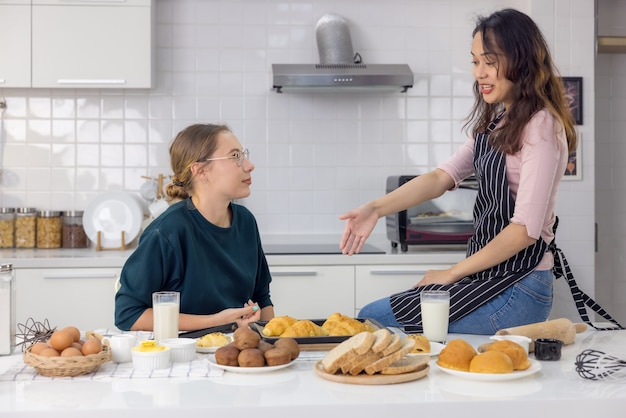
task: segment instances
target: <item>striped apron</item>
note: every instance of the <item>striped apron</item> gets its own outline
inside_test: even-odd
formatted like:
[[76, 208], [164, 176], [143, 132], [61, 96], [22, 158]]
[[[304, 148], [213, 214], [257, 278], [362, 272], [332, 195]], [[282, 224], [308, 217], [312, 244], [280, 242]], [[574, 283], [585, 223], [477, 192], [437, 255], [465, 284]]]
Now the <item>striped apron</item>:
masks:
[[[422, 325], [420, 301], [420, 292], [424, 290], [448, 290], [450, 294], [450, 322], [456, 321], [490, 300], [531, 273], [539, 263], [548, 249], [548, 244], [540, 238], [533, 244], [501, 263], [488, 269], [463, 278], [451, 285], [431, 284], [392, 295], [390, 299], [391, 308], [398, 322], [405, 327], [406, 332], [422, 332]], [[476, 134], [474, 152], [474, 168], [479, 187], [473, 211], [473, 219], [475, 232], [468, 242], [466, 256], [470, 256], [480, 250], [509, 224], [514, 212], [515, 202], [510, 191], [506, 177], [505, 154], [495, 149], [489, 144], [488, 137], [503, 115], [501, 115], [489, 124], [487, 132]]]

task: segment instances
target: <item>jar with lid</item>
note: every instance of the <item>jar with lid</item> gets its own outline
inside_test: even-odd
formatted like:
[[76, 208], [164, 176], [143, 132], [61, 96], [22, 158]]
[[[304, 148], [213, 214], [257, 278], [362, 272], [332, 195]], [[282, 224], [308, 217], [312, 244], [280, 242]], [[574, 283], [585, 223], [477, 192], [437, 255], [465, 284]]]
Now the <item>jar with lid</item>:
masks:
[[36, 209], [25, 207], [23, 208], [18, 208], [16, 212], [15, 225], [15, 248], [34, 248], [36, 244]]
[[62, 248], [86, 248], [88, 245], [88, 240], [83, 225], [83, 211], [65, 211], [63, 214], [62, 241]]
[[0, 267], [0, 355], [7, 355], [11, 354], [15, 346], [16, 340], [16, 306], [14, 273], [12, 264], [1, 264]]
[[0, 210], [0, 248], [10, 248], [14, 247], [14, 241], [15, 233], [14, 235], [15, 225], [15, 208], [10, 208], [2, 207]]
[[62, 217], [60, 211], [39, 211], [37, 214], [37, 228], [36, 226], [37, 234], [37, 248], [60, 248], [62, 243]]

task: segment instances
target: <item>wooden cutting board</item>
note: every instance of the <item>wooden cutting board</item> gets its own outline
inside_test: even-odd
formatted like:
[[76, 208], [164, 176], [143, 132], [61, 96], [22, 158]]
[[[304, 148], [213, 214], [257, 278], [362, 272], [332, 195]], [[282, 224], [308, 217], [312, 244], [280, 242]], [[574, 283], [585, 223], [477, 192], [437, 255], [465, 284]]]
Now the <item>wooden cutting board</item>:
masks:
[[360, 374], [355, 376], [340, 374], [330, 374], [325, 371], [320, 361], [317, 361], [314, 367], [316, 374], [322, 378], [331, 381], [341, 383], [367, 385], [382, 385], [403, 383], [413, 381], [422, 378], [428, 374], [430, 368], [427, 361], [422, 368], [412, 372], [394, 375], [372, 374], [374, 375]]

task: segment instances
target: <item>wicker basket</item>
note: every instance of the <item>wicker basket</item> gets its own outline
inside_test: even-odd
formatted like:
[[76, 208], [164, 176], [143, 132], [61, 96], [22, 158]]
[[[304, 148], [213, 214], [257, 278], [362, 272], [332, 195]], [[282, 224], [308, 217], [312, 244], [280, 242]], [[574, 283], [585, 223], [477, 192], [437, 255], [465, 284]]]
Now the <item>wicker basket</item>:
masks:
[[23, 354], [24, 363], [34, 368], [40, 375], [51, 377], [72, 377], [91, 373], [97, 370], [101, 364], [108, 362], [111, 358], [111, 348], [107, 345], [103, 345], [102, 350], [98, 353], [85, 356], [61, 357], [47, 357], [38, 355], [31, 353], [31, 346]]

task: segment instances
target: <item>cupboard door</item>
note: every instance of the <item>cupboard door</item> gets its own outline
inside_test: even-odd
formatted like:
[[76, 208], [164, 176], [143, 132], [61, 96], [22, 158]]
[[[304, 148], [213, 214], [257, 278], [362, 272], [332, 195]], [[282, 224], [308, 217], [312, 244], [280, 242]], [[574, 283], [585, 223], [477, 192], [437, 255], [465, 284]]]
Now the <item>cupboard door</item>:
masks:
[[152, 88], [152, 78], [153, 60], [151, 10], [150, 6], [109, 2], [77, 1], [68, 2], [49, 2], [53, 4], [34, 4], [32, 15], [32, 86], [48, 88], [60, 87], [137, 88]]
[[30, 87], [31, 83], [31, 6], [29, 0], [12, 0], [9, 5], [5, 0], [0, 3], [0, 88], [7, 87]]
[[82, 331], [93, 330], [105, 328], [116, 329], [114, 325], [114, 306], [115, 284], [121, 270], [117, 268], [95, 268], [91, 269], [70, 268], [66, 269], [16, 269], [16, 311], [17, 323], [25, 323], [29, 317], [36, 321], [42, 322], [47, 319], [51, 327], [63, 327], [71, 325], [78, 327]]
[[417, 284], [428, 270], [435, 269], [447, 269], [451, 265], [364, 265], [360, 266], [356, 266], [356, 279], [355, 304], [357, 313], [365, 305], [371, 302], [391, 295], [395, 293], [410, 289], [413, 285]]
[[270, 271], [272, 275], [272, 281], [270, 290], [276, 316], [288, 315], [298, 319], [325, 319], [333, 313], [338, 312], [347, 315], [352, 315], [354, 311], [354, 266], [270, 266]]

